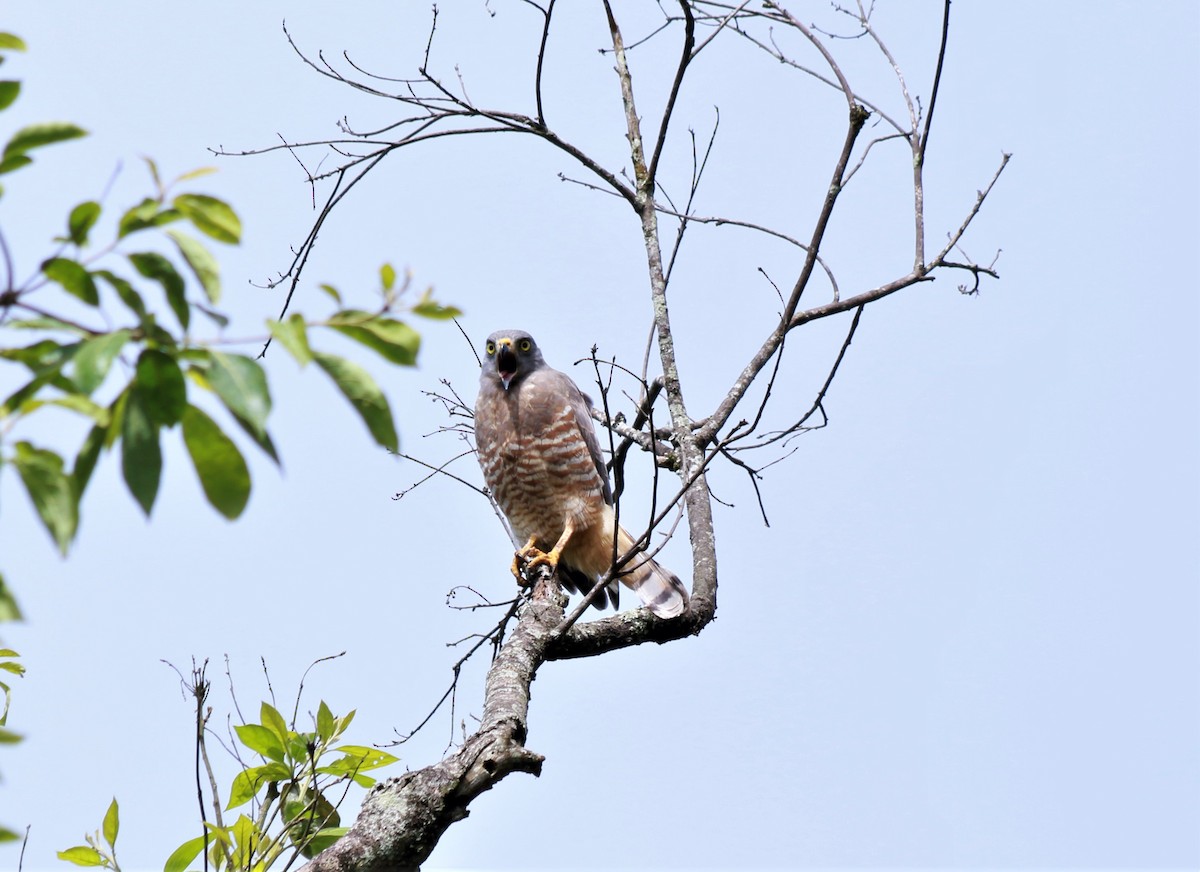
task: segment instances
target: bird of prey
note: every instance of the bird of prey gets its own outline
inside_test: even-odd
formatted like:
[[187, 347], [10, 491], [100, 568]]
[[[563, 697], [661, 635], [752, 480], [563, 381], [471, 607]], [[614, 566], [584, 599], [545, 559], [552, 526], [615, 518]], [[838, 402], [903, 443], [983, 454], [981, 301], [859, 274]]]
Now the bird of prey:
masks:
[[[525, 543], [515, 555], [512, 570], [519, 580], [522, 561], [529, 568], [546, 563], [556, 571], [566, 589], [587, 593], [613, 565], [615, 534], [618, 560], [633, 548], [634, 539], [615, 522], [609, 479], [590, 415], [591, 402], [568, 376], [548, 366], [531, 334], [518, 330], [499, 330], [487, 338], [479, 392], [475, 408], [475, 430], [479, 461], [488, 487], [507, 518], [518, 541]], [[635, 554], [624, 566], [619, 577], [658, 618], [676, 617], [688, 607], [688, 593], [678, 577], [644, 554]], [[603, 608], [606, 594], [615, 608], [618, 603], [618, 585], [612, 583], [592, 601]]]

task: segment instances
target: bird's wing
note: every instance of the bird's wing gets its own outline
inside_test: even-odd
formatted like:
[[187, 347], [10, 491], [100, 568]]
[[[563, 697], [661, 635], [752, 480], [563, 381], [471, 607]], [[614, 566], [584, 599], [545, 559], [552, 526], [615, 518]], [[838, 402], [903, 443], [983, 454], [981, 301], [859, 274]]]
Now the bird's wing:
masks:
[[603, 485], [603, 494], [605, 502], [611, 506], [613, 500], [611, 486], [605, 461], [599, 442], [591, 414], [593, 407], [591, 399], [579, 389], [569, 377], [562, 375], [569, 385], [575, 419]]

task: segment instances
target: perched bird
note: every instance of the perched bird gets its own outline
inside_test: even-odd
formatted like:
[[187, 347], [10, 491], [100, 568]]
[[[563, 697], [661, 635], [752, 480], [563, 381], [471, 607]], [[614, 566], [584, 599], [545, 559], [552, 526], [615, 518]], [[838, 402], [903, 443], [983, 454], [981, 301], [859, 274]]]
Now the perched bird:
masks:
[[[591, 402], [568, 376], [547, 366], [531, 334], [518, 330], [500, 330], [488, 337], [475, 412], [476, 445], [485, 481], [508, 520], [517, 539], [525, 543], [513, 560], [513, 573], [518, 576], [522, 560], [529, 566], [549, 564], [567, 589], [587, 593], [613, 565], [615, 533], [618, 560], [633, 548], [634, 539], [615, 523], [610, 484], [590, 414]], [[688, 605], [688, 593], [678, 577], [644, 554], [636, 554], [625, 565], [619, 578], [658, 616], [666, 619], [681, 614]], [[618, 603], [618, 585], [612, 583], [592, 601], [603, 608], [606, 593], [615, 608]]]

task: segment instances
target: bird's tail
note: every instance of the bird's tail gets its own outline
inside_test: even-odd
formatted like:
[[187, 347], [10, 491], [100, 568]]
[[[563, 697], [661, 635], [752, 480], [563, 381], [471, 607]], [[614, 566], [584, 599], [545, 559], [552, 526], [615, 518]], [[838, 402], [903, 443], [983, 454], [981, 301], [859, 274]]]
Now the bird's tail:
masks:
[[[675, 574], [643, 554], [634, 554], [626, 565], [620, 578], [622, 583], [637, 593], [642, 603], [660, 618], [670, 618], [678, 616], [687, 608], [689, 597], [687, 590]], [[619, 528], [618, 553], [625, 554], [633, 547], [634, 541], [623, 528]]]

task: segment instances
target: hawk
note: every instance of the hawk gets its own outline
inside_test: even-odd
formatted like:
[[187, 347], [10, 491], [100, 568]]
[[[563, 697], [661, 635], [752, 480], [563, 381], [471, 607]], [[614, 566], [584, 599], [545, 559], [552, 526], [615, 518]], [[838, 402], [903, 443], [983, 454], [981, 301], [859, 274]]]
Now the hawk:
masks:
[[[517, 578], [522, 560], [530, 567], [545, 564], [556, 570], [565, 588], [586, 594], [613, 565], [614, 548], [618, 559], [633, 549], [634, 539], [615, 522], [610, 484], [590, 414], [591, 402], [568, 376], [547, 366], [531, 334], [518, 330], [500, 330], [486, 340], [480, 388], [475, 408], [475, 430], [479, 461], [488, 487], [510, 524], [517, 541], [525, 543], [515, 555], [512, 568]], [[678, 578], [646, 555], [636, 555], [627, 562], [619, 577], [657, 617], [668, 618], [681, 614], [688, 605], [688, 592]], [[605, 607], [605, 593], [615, 608], [618, 603], [618, 586], [612, 582], [592, 600], [597, 607]]]

